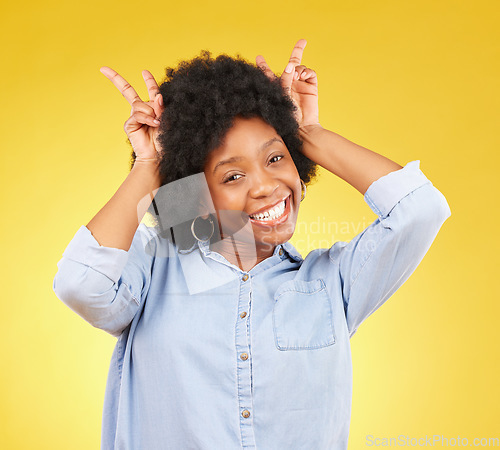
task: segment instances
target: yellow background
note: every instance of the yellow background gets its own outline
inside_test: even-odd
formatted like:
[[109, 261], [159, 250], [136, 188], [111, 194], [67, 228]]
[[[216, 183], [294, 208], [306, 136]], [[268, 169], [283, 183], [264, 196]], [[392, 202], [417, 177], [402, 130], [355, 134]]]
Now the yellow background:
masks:
[[[499, 3], [495, 1], [324, 1], [184, 2], [90, 1], [79, 3], [47, 0], [42, 2], [3, 2], [1, 9], [1, 126], [2, 288], [0, 398], [0, 447], [8, 449], [98, 449], [107, 369], [116, 339], [89, 325], [57, 299], [51, 288], [57, 262], [79, 226], [86, 224], [117, 188], [128, 171], [129, 149], [122, 127], [130, 111], [127, 103], [98, 69], [103, 65], [114, 67], [145, 95], [140, 71], [146, 67], [161, 81], [165, 67], [197, 55], [201, 49], [241, 55], [252, 61], [262, 52], [274, 70], [281, 73], [296, 39], [308, 39], [303, 62], [318, 72], [320, 93], [320, 120], [325, 127], [403, 164], [419, 158], [423, 172], [446, 197], [453, 211], [424, 260], [407, 283], [361, 327], [352, 340], [354, 390], [349, 449], [366, 448], [366, 436], [382, 437], [441, 435], [448, 438], [500, 437], [500, 398], [498, 253], [499, 106]], [[324, 171], [316, 184], [310, 186], [299, 221], [348, 224], [334, 233], [316, 234], [313, 239], [350, 240], [360, 224], [368, 225], [375, 217], [356, 190]], [[304, 255], [313, 245], [301, 231], [292, 239]]]

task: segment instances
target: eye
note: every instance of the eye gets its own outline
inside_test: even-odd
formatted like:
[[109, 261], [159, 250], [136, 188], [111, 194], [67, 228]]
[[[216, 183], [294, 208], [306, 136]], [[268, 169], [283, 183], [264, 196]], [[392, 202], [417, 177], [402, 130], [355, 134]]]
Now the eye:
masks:
[[240, 177], [243, 175], [237, 174], [233, 174], [227, 177], [223, 180], [223, 183], [226, 183], [240, 179], [235, 177]]
[[277, 155], [273, 157], [269, 160], [269, 163], [273, 163], [278, 161], [284, 157], [281, 155]]

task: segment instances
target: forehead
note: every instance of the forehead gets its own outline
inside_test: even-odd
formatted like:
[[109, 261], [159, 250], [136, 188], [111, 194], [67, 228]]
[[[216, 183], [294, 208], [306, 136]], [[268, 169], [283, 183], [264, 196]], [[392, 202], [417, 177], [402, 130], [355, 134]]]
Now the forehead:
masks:
[[207, 158], [207, 166], [211, 166], [216, 165], [218, 161], [235, 156], [249, 157], [260, 149], [262, 145], [272, 139], [283, 142], [281, 137], [277, 134], [276, 130], [261, 118], [244, 118], [236, 117], [233, 125], [225, 135], [221, 145], [217, 148], [211, 151]]

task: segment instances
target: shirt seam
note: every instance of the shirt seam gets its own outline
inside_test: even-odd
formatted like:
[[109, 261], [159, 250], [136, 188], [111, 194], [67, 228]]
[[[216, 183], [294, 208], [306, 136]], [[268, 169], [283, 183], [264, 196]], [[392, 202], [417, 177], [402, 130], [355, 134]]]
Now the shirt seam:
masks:
[[64, 257], [68, 260], [84, 266], [88, 269], [93, 270], [93, 271], [102, 275], [109, 279], [112, 282], [116, 284], [118, 282], [113, 279], [106, 273], [102, 271], [98, 270], [93, 266], [85, 262], [73, 258], [69, 256]]
[[131, 287], [128, 283], [124, 282], [121, 283], [128, 289], [128, 290], [130, 294], [132, 299], [133, 299], [137, 306], [140, 306], [140, 302], [137, 297], [136, 297], [132, 291]]

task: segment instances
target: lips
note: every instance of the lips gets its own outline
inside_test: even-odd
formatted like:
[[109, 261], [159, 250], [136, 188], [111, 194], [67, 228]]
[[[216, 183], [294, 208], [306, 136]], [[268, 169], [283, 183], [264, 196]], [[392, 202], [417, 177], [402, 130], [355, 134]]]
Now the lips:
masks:
[[271, 205], [269, 205], [258, 210], [252, 213], [248, 214], [250, 216], [254, 216], [258, 214], [264, 213], [272, 209], [278, 205], [286, 200], [290, 195], [287, 196], [282, 198], [282, 199]]
[[286, 197], [286, 198], [271, 206], [249, 215], [250, 221], [253, 223], [260, 225], [273, 226], [285, 222], [288, 218], [290, 211], [290, 196]]

